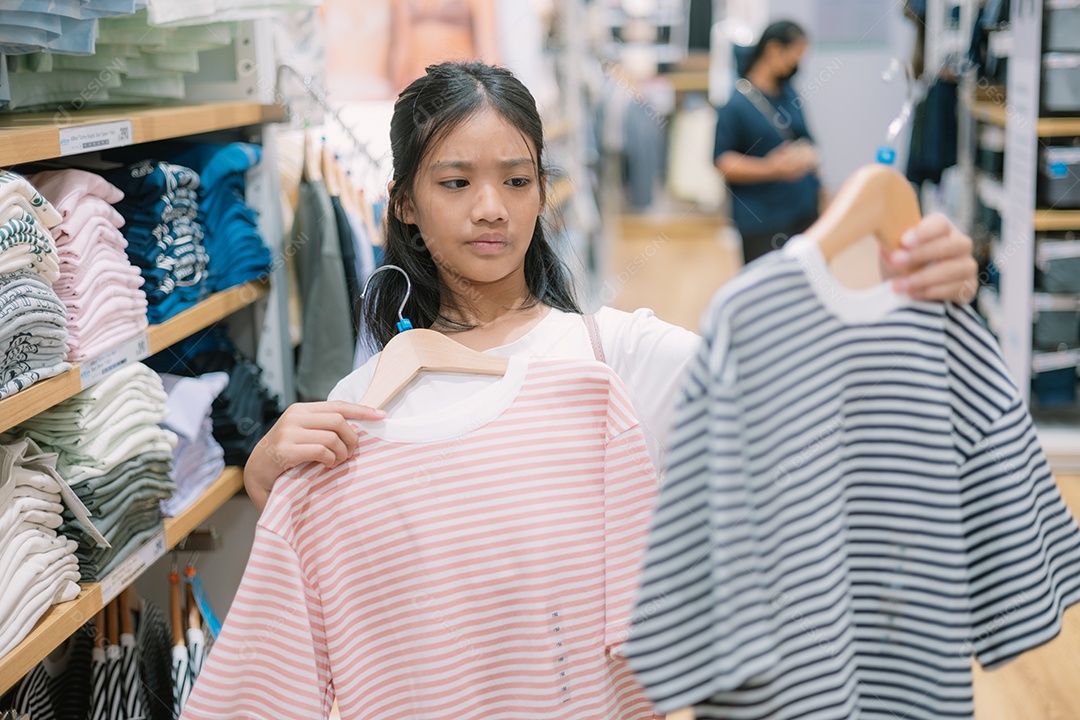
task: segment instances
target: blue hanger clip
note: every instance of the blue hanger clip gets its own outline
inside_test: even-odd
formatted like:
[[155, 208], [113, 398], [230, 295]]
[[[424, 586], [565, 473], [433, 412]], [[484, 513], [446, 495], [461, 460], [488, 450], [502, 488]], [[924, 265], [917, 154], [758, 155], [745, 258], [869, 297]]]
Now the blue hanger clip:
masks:
[[403, 318], [396, 323], [397, 331], [402, 332], [408, 330], [414, 329], [411, 321], [407, 318]]
[[886, 165], [893, 165], [896, 158], [896, 153], [895, 149], [888, 146], [880, 146], [877, 151], [877, 162]]

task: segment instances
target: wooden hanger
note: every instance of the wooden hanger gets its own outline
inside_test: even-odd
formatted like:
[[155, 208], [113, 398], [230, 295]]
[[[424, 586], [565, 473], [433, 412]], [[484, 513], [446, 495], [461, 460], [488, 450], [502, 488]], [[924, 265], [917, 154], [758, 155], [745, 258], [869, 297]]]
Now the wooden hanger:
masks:
[[[371, 382], [360, 401], [361, 405], [380, 409], [398, 394], [422, 371], [429, 371], [505, 376], [509, 361], [507, 357], [486, 355], [466, 347], [439, 332], [428, 329], [413, 329], [409, 320], [402, 319], [398, 324], [400, 332], [391, 339], [382, 350]], [[404, 270], [394, 265], [384, 265], [370, 275], [360, 296], [366, 298], [368, 285], [373, 277], [381, 271], [391, 269], [399, 271], [406, 277], [407, 291], [398, 313], [400, 319], [411, 290], [411, 282]]]
[[352, 179], [345, 170], [341, 163], [336, 163], [338, 178], [338, 182], [341, 192], [340, 201], [344, 209], [348, 212], [358, 215], [360, 211], [357, 198], [355, 187]]
[[322, 156], [320, 151], [321, 143], [317, 140], [314, 129], [309, 127], [304, 130], [303, 174], [306, 180], [313, 182], [322, 179], [322, 172], [321, 168]]
[[401, 332], [392, 338], [383, 349], [371, 381], [359, 404], [380, 410], [402, 390], [422, 371], [429, 371], [493, 375], [505, 375], [508, 365], [508, 357], [485, 355], [462, 345], [439, 332], [427, 329], [411, 329]]
[[118, 597], [121, 633], [127, 635], [133, 634], [133, 626], [131, 612], [131, 587], [123, 589]]
[[185, 645], [184, 637], [183, 616], [181, 604], [181, 591], [179, 581], [179, 573], [174, 569], [169, 575], [170, 591], [170, 618], [172, 629], [173, 646], [180, 646]]
[[321, 149], [322, 163], [322, 173], [328, 192], [331, 197], [340, 197], [341, 193], [341, 188], [339, 182], [339, 176], [337, 168], [337, 162], [329, 148], [324, 142]]
[[816, 242], [826, 260], [831, 261], [841, 252], [868, 235], [874, 235], [887, 252], [899, 249], [901, 234], [919, 223], [921, 215], [916, 195], [907, 179], [885, 165], [876, 164], [865, 166], [856, 171], [841, 187], [835, 198], [822, 215], [804, 234]]
[[359, 190], [359, 199], [362, 219], [367, 230], [371, 244], [380, 247], [384, 245], [384, 239], [375, 222], [373, 204], [367, 200], [366, 194], [363, 190]]

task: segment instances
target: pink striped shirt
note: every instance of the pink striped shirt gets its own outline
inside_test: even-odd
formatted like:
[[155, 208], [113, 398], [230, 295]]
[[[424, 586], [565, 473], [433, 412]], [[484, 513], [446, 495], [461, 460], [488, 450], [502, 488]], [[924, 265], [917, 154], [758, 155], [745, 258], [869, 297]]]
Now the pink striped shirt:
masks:
[[333, 471], [310, 463], [280, 478], [260, 522], [248, 566], [222, 632], [186, 706], [183, 718], [326, 718], [336, 697], [342, 718], [430, 720], [548, 720], [644, 720], [655, 715], [617, 650], [626, 637], [656, 480], [644, 438], [624, 388], [609, 368], [597, 362], [511, 358], [507, 374], [465, 402], [418, 416], [361, 424], [359, 449]]

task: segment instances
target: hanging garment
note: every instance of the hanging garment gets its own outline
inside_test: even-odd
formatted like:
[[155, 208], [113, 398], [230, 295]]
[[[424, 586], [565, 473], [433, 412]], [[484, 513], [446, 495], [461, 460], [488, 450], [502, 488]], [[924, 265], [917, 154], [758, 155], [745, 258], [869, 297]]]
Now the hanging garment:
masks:
[[334, 210], [325, 184], [321, 181], [302, 183], [292, 232], [291, 245], [298, 271], [303, 317], [303, 333], [296, 370], [296, 392], [301, 401], [323, 401], [336, 382], [352, 370], [355, 345], [349, 306], [349, 295]]
[[184, 711], [186, 720], [227, 716], [326, 717], [336, 697], [343, 718], [406, 717], [417, 718], [653, 718], [651, 710], [617, 653], [625, 639], [643, 537], [657, 480], [625, 390], [608, 367], [595, 362], [510, 359], [507, 373], [464, 402], [361, 427], [359, 448], [349, 461], [330, 471], [310, 464], [282, 476], [260, 521], [251, 559], [222, 630]]
[[160, 608], [153, 603], [143, 599], [140, 606], [132, 609], [135, 622], [136, 645], [139, 649], [138, 670], [140, 685], [143, 691], [143, 705], [147, 710], [147, 718], [154, 720], [175, 720], [173, 713], [173, 688], [171, 682], [171, 638], [168, 622]]
[[957, 118], [957, 83], [939, 79], [928, 90], [926, 97], [916, 106], [912, 130], [906, 175], [909, 180], [918, 185], [925, 181], [940, 183], [943, 171], [957, 164], [958, 123]]
[[346, 281], [347, 299], [350, 319], [353, 329], [353, 339], [356, 340], [359, 326], [359, 319], [358, 315], [361, 305], [360, 295], [362, 291], [358, 270], [359, 260], [357, 256], [357, 245], [358, 241], [351, 223], [339, 196], [331, 196], [331, 202], [339, 241], [344, 273]]
[[699, 717], [772, 718], [901, 717], [919, 720], [972, 717], [971, 655], [989, 669], [1057, 635], [1063, 609], [1080, 598], [1080, 536], [1049, 471], [1027, 412], [989, 333], [967, 306], [913, 301], [883, 285], [857, 292], [835, 283], [817, 245], [801, 236], [719, 291], [705, 321], [706, 342], [683, 386], [666, 474], [653, 520], [627, 658], [660, 711], [699, 705]]

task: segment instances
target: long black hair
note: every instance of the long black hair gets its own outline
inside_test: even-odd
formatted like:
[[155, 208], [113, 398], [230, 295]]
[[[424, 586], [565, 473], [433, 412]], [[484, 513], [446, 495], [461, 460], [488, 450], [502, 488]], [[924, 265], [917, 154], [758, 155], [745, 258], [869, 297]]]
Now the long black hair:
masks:
[[[412, 197], [415, 180], [422, 161], [434, 144], [475, 114], [489, 107], [522, 133], [536, 151], [535, 162], [543, 206], [546, 174], [543, 158], [543, 128], [534, 98], [520, 81], [508, 70], [475, 62], [448, 62], [427, 67], [425, 76], [411, 83], [399, 96], [394, 107], [390, 132], [394, 183], [390, 193], [386, 221], [385, 263], [399, 266], [408, 274], [412, 288], [403, 313], [417, 328], [431, 327], [437, 319], [441, 324], [464, 330], [470, 327], [445, 316], [440, 309], [457, 307], [457, 296], [444, 283], [416, 225], [402, 222], [404, 204]], [[567, 312], [580, 312], [567, 267], [556, 254], [545, 233], [543, 223], [538, 219], [524, 261], [525, 279], [534, 303], [542, 303]], [[364, 305], [363, 319], [373, 349], [380, 350], [395, 334], [398, 311], [405, 294], [405, 280], [400, 273], [386, 270], [373, 278]]]
[[806, 31], [796, 23], [788, 20], [782, 20], [771, 23], [763, 32], [757, 43], [751, 51], [740, 74], [745, 76], [763, 56], [768, 43], [774, 41], [778, 42], [785, 48], [802, 39], [806, 38]]

